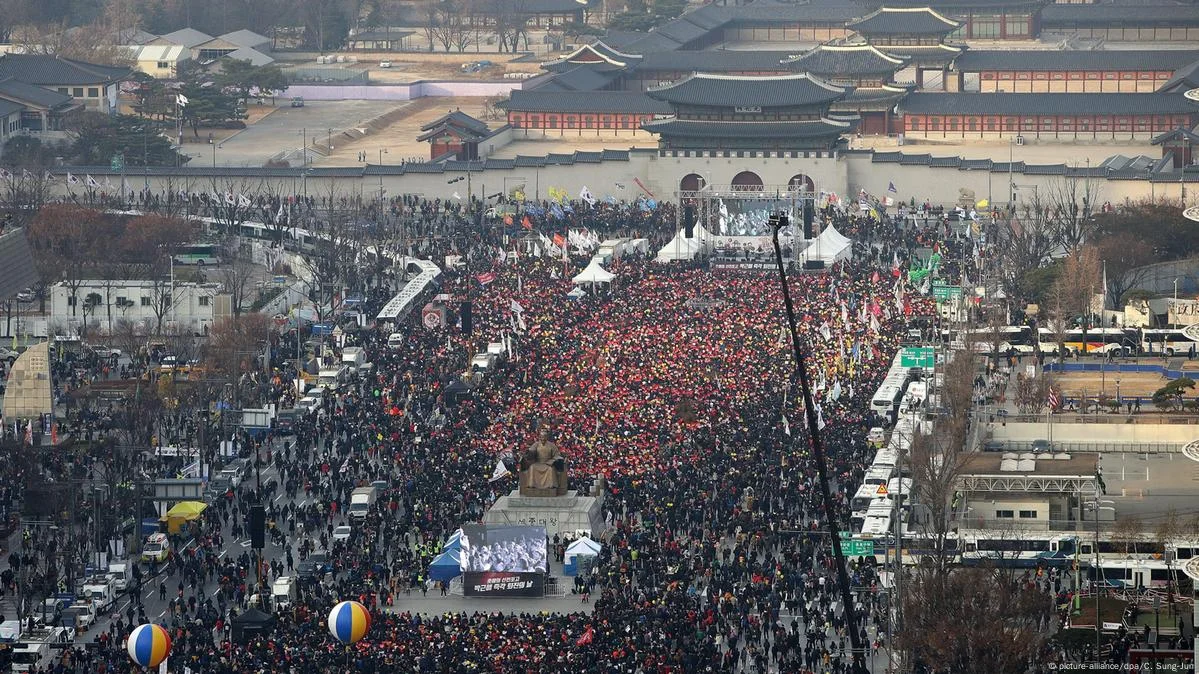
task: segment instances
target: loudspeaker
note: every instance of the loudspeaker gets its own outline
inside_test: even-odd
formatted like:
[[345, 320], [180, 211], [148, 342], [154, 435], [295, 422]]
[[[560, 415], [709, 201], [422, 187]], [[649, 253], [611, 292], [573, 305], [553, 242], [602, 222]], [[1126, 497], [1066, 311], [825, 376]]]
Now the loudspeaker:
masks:
[[804, 239], [807, 240], [814, 238], [813, 230], [814, 208], [813, 202], [810, 198], [803, 201], [803, 231]]
[[262, 504], [251, 505], [249, 516], [249, 530], [251, 543], [251, 547], [255, 549], [263, 549], [265, 546], [265, 508]]
[[825, 265], [824, 260], [808, 260], [803, 263], [803, 269], [813, 270], [817, 270], [824, 269]]
[[694, 238], [694, 230], [696, 221], [695, 216], [695, 207], [692, 205], [685, 205], [683, 211], [683, 223], [685, 234], [685, 238], [689, 239]]
[[473, 325], [472, 316], [472, 302], [468, 301], [463, 301], [460, 306], [460, 313], [459, 315], [463, 334], [471, 334]]

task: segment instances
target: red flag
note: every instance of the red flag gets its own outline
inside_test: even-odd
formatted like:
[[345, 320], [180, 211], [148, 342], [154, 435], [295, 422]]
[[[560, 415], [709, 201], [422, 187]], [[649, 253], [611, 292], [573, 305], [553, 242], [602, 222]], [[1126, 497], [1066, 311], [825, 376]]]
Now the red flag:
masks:
[[57, 423], [51, 423], [51, 439], [52, 445], [58, 445]]
[[873, 274], [872, 278], [872, 282], [874, 283], [878, 283], [880, 279], [880, 275], [876, 270]]
[[480, 284], [485, 285], [495, 280], [496, 276], [495, 272], [485, 272], [487, 273], [477, 274], [476, 278]]
[[524, 229], [528, 229], [532, 230], [533, 226], [527, 215], [525, 215], [522, 220], [522, 226]]
[[581, 636], [580, 635], [576, 641], [576, 646], [583, 646], [592, 643], [594, 636], [594, 632], [593, 627], [589, 625]]
[[561, 234], [555, 233], [553, 236], [553, 243], [560, 248], [565, 247], [566, 243], [565, 238]]
[[511, 214], [506, 214], [503, 219], [505, 225], [512, 225], [513, 223], [513, 219]]

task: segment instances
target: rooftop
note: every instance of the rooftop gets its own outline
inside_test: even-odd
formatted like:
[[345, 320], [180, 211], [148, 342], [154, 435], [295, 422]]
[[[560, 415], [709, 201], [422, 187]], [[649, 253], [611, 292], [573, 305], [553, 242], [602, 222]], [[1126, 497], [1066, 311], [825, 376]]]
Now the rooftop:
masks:
[[738, 105], [768, 107], [791, 107], [827, 104], [845, 96], [852, 88], [834, 85], [807, 73], [762, 76], [727, 75], [700, 73], [689, 76], [681, 81], [647, 90], [647, 94], [653, 98], [674, 104], [716, 107], [725, 107]]
[[660, 119], [645, 123], [642, 127], [648, 131], [666, 136], [700, 138], [715, 138], [726, 137], [779, 139], [783, 141], [789, 138], [813, 138], [833, 136], [852, 132], [858, 124], [849, 121], [825, 119], [810, 121], [792, 121], [748, 122]]
[[172, 44], [181, 45], [189, 49], [198, 45], [213, 40], [213, 36], [207, 34], [189, 27], [177, 30], [170, 33], [160, 36], [159, 40]]
[[848, 22], [847, 27], [863, 35], [900, 35], [947, 34], [961, 27], [961, 23], [945, 16], [930, 7], [882, 7], [861, 18]]
[[[1091, 476], [1095, 475], [1099, 455], [1094, 453], [1055, 454], [1038, 454], [1034, 460], [1031, 453], [1016, 454], [1007, 452], [977, 452], [967, 458], [960, 473], [976, 475], [1007, 475], [1066, 476]], [[1018, 462], [1017, 470], [1010, 469], [1008, 462]], [[1024, 458], [1011, 458], [1015, 456]]]
[[8, 53], [0, 57], [0, 76], [11, 77], [21, 82], [43, 86], [70, 85], [84, 85], [110, 82], [124, 78], [130, 74], [129, 69], [122, 67], [114, 67], [88, 63], [56, 56]]
[[904, 66], [910, 57], [888, 54], [869, 44], [836, 46], [832, 45], [821, 45], [804, 53], [795, 55], [783, 60], [782, 64], [794, 71], [807, 72], [824, 77], [831, 77], [864, 74], [890, 74]]

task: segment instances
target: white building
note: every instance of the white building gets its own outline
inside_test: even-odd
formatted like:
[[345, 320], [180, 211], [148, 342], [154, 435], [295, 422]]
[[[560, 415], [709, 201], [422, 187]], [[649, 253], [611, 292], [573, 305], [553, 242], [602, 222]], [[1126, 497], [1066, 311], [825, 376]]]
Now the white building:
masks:
[[80, 334], [80, 328], [86, 326], [85, 333], [110, 333], [126, 319], [151, 334], [180, 329], [204, 335], [216, 320], [230, 314], [230, 298], [216, 282], [203, 284], [175, 282], [165, 280], [86, 280], [76, 283], [60, 282], [51, 287], [50, 324], [52, 330], [68, 334]]

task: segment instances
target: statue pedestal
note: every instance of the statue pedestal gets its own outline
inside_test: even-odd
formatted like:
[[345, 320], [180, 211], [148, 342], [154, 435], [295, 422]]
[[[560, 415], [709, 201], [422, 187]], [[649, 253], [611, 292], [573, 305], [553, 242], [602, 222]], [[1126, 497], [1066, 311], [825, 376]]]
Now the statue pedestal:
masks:
[[586, 531], [589, 536], [595, 537], [601, 534], [605, 528], [602, 511], [603, 495], [598, 496], [580, 495], [574, 490], [569, 490], [565, 496], [521, 496], [518, 490], [514, 490], [508, 495], [499, 497], [496, 502], [484, 515], [484, 524], [544, 526], [550, 538], [557, 534], [573, 534], [577, 531]]

